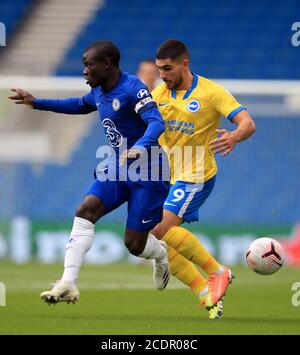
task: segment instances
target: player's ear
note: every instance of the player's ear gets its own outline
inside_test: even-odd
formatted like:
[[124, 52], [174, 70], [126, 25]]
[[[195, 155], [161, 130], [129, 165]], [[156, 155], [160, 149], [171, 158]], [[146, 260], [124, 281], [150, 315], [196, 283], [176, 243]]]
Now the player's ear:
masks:
[[184, 58], [182, 62], [183, 67], [185, 68], [189, 68], [189, 66], [190, 62], [188, 58]]
[[111, 59], [109, 57], [105, 57], [102, 62], [103, 67], [106, 71], [107, 70], [112, 66]]

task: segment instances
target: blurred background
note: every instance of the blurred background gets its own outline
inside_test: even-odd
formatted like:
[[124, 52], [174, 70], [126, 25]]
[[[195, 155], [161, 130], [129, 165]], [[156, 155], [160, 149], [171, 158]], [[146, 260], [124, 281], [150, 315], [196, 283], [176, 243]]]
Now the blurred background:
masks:
[[[72, 224], [75, 210], [93, 180], [93, 171], [98, 163], [96, 156], [97, 148], [106, 142], [96, 113], [86, 116], [68, 116], [32, 110], [12, 103], [7, 98], [11, 87], [23, 88], [38, 97], [61, 97], [80, 96], [89, 90], [81, 76], [83, 69], [81, 58], [83, 50], [92, 42], [101, 39], [113, 40], [122, 52], [121, 69], [136, 74], [142, 61], [155, 59], [155, 50], [165, 39], [175, 38], [186, 42], [191, 54], [191, 67], [194, 72], [219, 82], [232, 92], [249, 111], [257, 124], [257, 131], [252, 138], [237, 145], [233, 152], [225, 158], [218, 157], [219, 171], [215, 190], [200, 211], [200, 222], [186, 226], [196, 233], [211, 251], [225, 263], [232, 264], [244, 262], [244, 251], [252, 240], [260, 236], [270, 236], [282, 241], [289, 265], [300, 266], [300, 220], [299, 178], [300, 172], [300, 48], [300, 0], [254, 0], [241, 3], [237, 0], [216, 1], [142, 0], [40, 0], [1, 0], [0, 7], [1, 36], [0, 43], [0, 258], [22, 263], [35, 259], [47, 263], [61, 261]], [[121, 240], [126, 216], [126, 205], [99, 221], [97, 225], [97, 236], [94, 247], [87, 255], [87, 263], [109, 263], [129, 258]], [[221, 127], [235, 129], [225, 118]]]

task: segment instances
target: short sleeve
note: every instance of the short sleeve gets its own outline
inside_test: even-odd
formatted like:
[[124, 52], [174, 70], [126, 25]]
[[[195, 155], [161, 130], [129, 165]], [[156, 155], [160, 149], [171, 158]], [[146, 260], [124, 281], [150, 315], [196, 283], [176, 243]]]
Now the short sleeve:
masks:
[[241, 111], [247, 109], [239, 103], [230, 92], [223, 87], [217, 84], [215, 85], [214, 85], [211, 97], [211, 103], [220, 114], [226, 117], [230, 120], [232, 120], [235, 115]]

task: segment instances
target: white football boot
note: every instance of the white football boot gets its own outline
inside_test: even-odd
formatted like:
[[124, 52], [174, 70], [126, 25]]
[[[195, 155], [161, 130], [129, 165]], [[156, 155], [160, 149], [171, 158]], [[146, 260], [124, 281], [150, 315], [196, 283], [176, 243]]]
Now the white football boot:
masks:
[[49, 304], [55, 304], [59, 302], [75, 303], [75, 302], [79, 300], [80, 296], [80, 293], [77, 287], [71, 283], [62, 282], [59, 280], [52, 285], [54, 285], [52, 289], [52, 290], [42, 292], [40, 296], [42, 300]]
[[[169, 266], [168, 257], [168, 253], [166, 253], [166, 256], [160, 260], [154, 259], [153, 262], [153, 278], [156, 290], [164, 290], [167, 285], [170, 277]], [[167, 252], [167, 244], [163, 241], [159, 241], [159, 242], [166, 250]]]

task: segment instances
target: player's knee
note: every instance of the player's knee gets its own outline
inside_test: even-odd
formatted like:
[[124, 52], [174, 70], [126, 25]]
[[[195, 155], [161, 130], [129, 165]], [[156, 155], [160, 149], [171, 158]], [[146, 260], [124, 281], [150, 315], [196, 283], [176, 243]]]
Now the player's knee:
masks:
[[103, 203], [95, 196], [87, 196], [83, 202], [81, 204], [76, 211], [76, 216], [79, 217], [86, 219], [90, 221], [94, 224], [104, 215], [104, 211], [105, 209]]
[[76, 211], [76, 217], [80, 217], [85, 219], [93, 223], [94, 225], [99, 219], [99, 213], [93, 209], [89, 208], [83, 204], [81, 205], [80, 205]]
[[80, 217], [90, 221], [93, 223], [95, 223], [94, 220], [94, 213], [85, 207], [86, 206], [81, 205], [77, 208], [76, 213], [76, 217]]
[[138, 239], [134, 240], [127, 238], [125, 238], [124, 242], [126, 247], [130, 253], [136, 256], [140, 255], [143, 251], [145, 247], [144, 243], [141, 243]]

